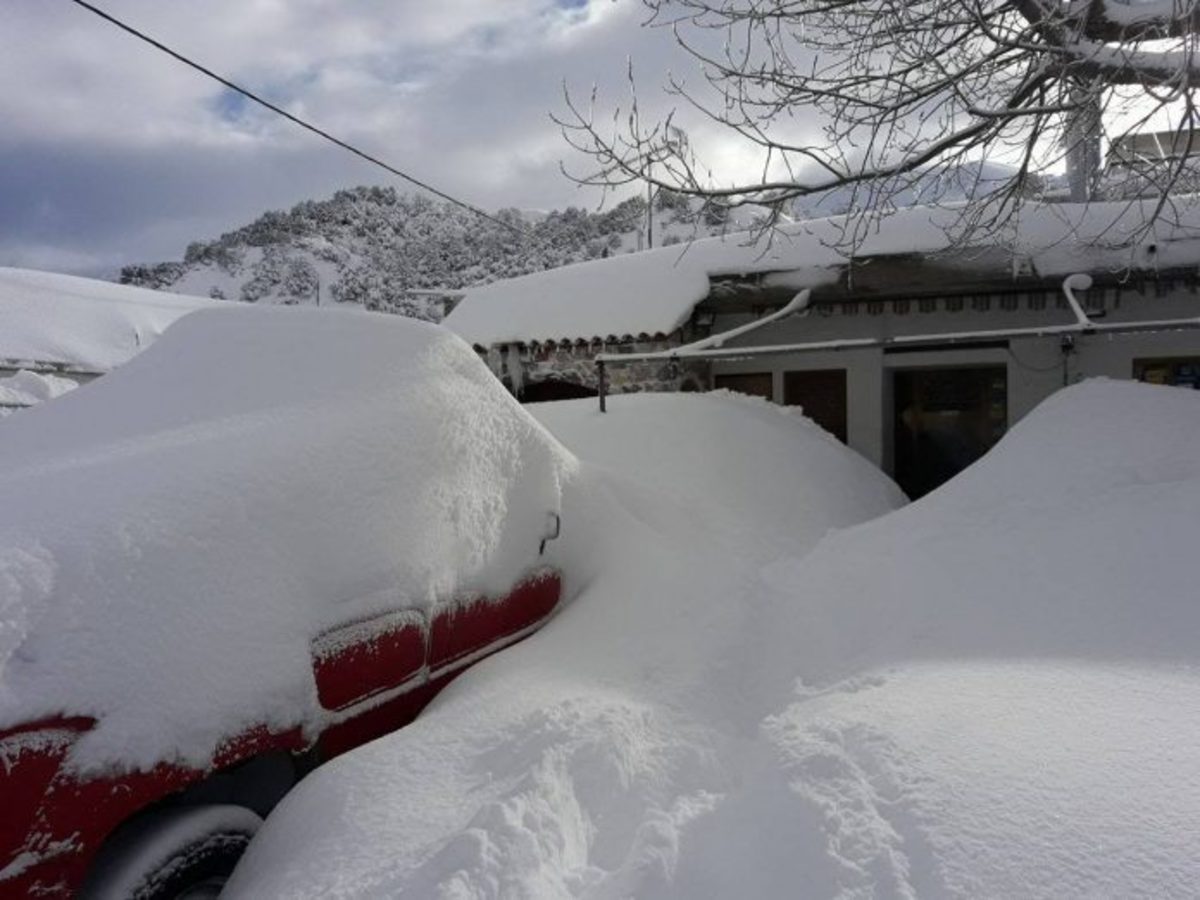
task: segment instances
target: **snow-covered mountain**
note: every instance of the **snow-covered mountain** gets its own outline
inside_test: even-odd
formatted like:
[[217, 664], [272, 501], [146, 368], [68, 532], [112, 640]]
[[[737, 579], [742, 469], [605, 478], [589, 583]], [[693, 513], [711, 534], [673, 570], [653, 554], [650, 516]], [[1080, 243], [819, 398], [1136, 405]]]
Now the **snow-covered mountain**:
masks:
[[[444, 313], [443, 300], [420, 292], [462, 288], [607, 255], [636, 251], [646, 246], [647, 202], [636, 196], [600, 213], [573, 207], [549, 212], [501, 209], [495, 223], [446, 202], [379, 187], [357, 187], [321, 201], [305, 201], [286, 212], [268, 212], [250, 224], [211, 241], [190, 244], [182, 261], [126, 266], [119, 275], [123, 283], [212, 298], [279, 304], [350, 304], [437, 321]], [[657, 246], [752, 226], [755, 211], [702, 208], [680, 196], [661, 194], [655, 199], [652, 223], [653, 243]]]

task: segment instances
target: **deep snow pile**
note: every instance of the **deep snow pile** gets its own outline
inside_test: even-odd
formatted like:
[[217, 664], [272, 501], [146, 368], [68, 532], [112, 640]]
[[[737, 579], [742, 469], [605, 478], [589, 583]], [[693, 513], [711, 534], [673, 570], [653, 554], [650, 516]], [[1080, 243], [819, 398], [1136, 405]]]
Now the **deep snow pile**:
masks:
[[559, 508], [561, 474], [573, 461], [505, 392], [466, 344], [440, 328], [376, 314], [245, 308], [203, 310], [177, 324], [148, 351], [86, 389], [0, 422], [0, 727], [58, 712], [99, 716], [101, 723], [78, 744], [76, 763], [151, 762], [178, 752], [185, 758], [204, 761], [215, 742], [258, 722], [285, 727], [317, 711], [308, 641], [327, 626], [355, 621], [387, 608], [422, 607], [462, 591], [507, 589], [535, 561], [548, 510]]
[[[1200, 739], [1200, 673], [1196, 672], [1200, 562], [1192, 546], [1200, 503], [1200, 395], [1176, 389], [1098, 381], [1061, 391], [1018, 425], [983, 461], [917, 504], [817, 541], [828, 528], [888, 507], [890, 494], [849, 455], [822, 457], [829, 442], [812, 427], [796, 429], [786, 467], [760, 449], [768, 409], [730, 398], [674, 398], [615, 398], [606, 442], [587, 402], [534, 408], [592, 466], [584, 469], [566, 492], [562, 553], [581, 593], [542, 633], [463, 676], [416, 724], [316, 771], [273, 815], [233, 879], [233, 896], [594, 897], [1189, 896], [1200, 877], [1200, 769], [1192, 749]], [[723, 517], [690, 499], [734, 485], [735, 446], [756, 447], [744, 460], [778, 495], [731, 507]], [[677, 423], [688, 404], [714, 418], [740, 402], [741, 417], [714, 447]], [[825, 482], [823, 498], [795, 506], [785, 549], [776, 518], [798, 483]], [[685, 476], [668, 463], [688, 452], [712, 460], [711, 470], [692, 458]], [[768, 507], [755, 541], [755, 508]]]
[[74, 276], [0, 267], [0, 361], [48, 363], [91, 372], [104, 372], [123, 363], [153, 342], [167, 326], [186, 313], [216, 305], [214, 301], [180, 296]]
[[752, 650], [766, 639], [775, 614], [757, 602], [756, 570], [770, 557], [807, 551], [829, 531], [874, 516], [903, 501], [885, 477], [809, 421], [765, 402], [729, 394], [622, 396], [601, 416], [594, 400], [528, 407], [591, 464], [569, 483], [564, 498], [562, 538], [550, 546], [576, 596], [542, 632], [463, 675], [408, 729], [318, 771], [284, 802], [230, 885], [231, 896], [557, 896], [594, 890], [643, 897], [665, 878], [680, 835], [733, 786], [741, 760], [755, 753], [754, 724], [783, 684], [764, 685]]

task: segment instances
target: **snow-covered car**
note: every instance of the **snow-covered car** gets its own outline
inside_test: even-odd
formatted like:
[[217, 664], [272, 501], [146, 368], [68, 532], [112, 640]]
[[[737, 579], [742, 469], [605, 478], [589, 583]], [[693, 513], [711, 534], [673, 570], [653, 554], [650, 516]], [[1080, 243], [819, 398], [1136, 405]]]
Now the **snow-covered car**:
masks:
[[442, 329], [387, 316], [321, 311], [234, 308], [200, 311], [179, 321], [155, 346], [107, 377], [0, 425], [0, 896], [214, 896], [264, 815], [302, 775], [321, 762], [408, 723], [446, 683], [470, 665], [539, 628], [559, 602], [561, 579], [547, 546], [558, 535], [562, 476], [574, 459], [510, 398], [465, 343]]

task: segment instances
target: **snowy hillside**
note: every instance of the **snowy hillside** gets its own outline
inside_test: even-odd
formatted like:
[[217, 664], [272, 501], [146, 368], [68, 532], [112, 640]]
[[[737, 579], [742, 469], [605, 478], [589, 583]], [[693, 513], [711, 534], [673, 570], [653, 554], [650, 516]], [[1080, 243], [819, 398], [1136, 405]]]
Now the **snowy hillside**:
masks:
[[[398, 193], [391, 188], [363, 187], [338, 192], [332, 199], [300, 203], [288, 212], [268, 212], [251, 224], [209, 242], [192, 243], [181, 262], [126, 266], [119, 279], [124, 283], [204, 297], [276, 304], [358, 304], [369, 310], [393, 312], [436, 322], [445, 313], [443, 300], [412, 293], [433, 289], [456, 289], [613, 254], [632, 252], [646, 246], [647, 202], [638, 196], [600, 213], [574, 208], [549, 212], [502, 210], [496, 216], [518, 230], [484, 219], [448, 202]], [[656, 198], [652, 224], [654, 246], [746, 229], [754, 222], [755, 210], [703, 210], [684, 199], [663, 194]]]
[[1196, 672], [1200, 567], [1192, 545], [1200, 499], [1200, 394], [1169, 388], [1100, 381], [1065, 389], [1025, 419], [980, 463], [922, 501], [853, 528], [899, 502], [884, 479], [813, 426], [759, 402], [714, 396], [621, 397], [603, 417], [588, 400], [530, 408], [586, 463], [564, 494], [564, 537], [555, 551], [573, 579], [574, 600], [542, 633], [463, 676], [415, 725], [318, 770], [278, 807], [235, 874], [229, 896], [589, 897], [1183, 897], [1195, 894], [1200, 773], [1191, 750], [1200, 739], [1200, 676]]

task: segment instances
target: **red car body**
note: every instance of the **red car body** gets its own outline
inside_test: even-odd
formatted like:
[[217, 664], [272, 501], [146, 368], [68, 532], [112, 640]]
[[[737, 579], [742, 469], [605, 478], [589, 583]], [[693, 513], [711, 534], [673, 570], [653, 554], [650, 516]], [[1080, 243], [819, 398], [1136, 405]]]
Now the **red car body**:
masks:
[[70, 766], [70, 748], [97, 723], [86, 717], [57, 717], [24, 724], [0, 732], [0, 893], [2, 897], [71, 897], [79, 890], [107, 839], [117, 828], [145, 810], [173, 799], [217, 774], [231, 771], [267, 754], [286, 754], [298, 762], [299, 772], [408, 724], [444, 685], [472, 664], [538, 629], [553, 612], [560, 598], [561, 580], [558, 571], [544, 567], [530, 574], [503, 597], [470, 597], [439, 607], [432, 615], [417, 609], [391, 611], [366, 621], [350, 622], [321, 634], [312, 643], [313, 678], [322, 713], [316, 721], [304, 721], [283, 732], [260, 726], [227, 737], [206, 767], [186, 767], [164, 761], [147, 770], [81, 775]]

